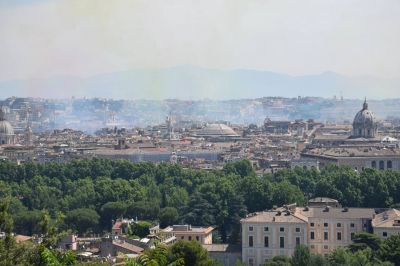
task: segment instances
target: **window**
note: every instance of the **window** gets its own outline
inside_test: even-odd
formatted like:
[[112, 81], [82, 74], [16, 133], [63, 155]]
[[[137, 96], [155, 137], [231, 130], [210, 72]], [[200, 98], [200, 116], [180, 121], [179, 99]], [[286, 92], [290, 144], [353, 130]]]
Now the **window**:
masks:
[[249, 231], [253, 231], [253, 226], [249, 226]]
[[269, 237], [268, 236], [264, 236], [264, 247], [269, 247]]
[[316, 247], [313, 245], [311, 245], [311, 249], [314, 249]]
[[280, 227], [280, 232], [284, 232], [284, 227]]
[[379, 161], [379, 168], [380, 170], [384, 170], [384, 161]]
[[310, 232], [310, 239], [313, 240], [315, 239], [315, 233], [314, 232]]
[[249, 247], [253, 247], [253, 236], [249, 236], [248, 242], [249, 246]]
[[324, 249], [328, 249], [328, 245], [324, 245]]
[[342, 233], [341, 232], [337, 232], [337, 240], [340, 241], [342, 240]]
[[355, 233], [353, 231], [351, 234], [351, 240], [353, 240], [355, 235]]
[[324, 232], [324, 240], [328, 240], [328, 232]]
[[328, 227], [328, 223], [324, 223], [324, 227]]
[[387, 161], [387, 169], [392, 169], [392, 161], [388, 160], [390, 161]]
[[310, 223], [310, 226], [313, 227], [314, 227], [314, 223]]
[[353, 224], [352, 222], [350, 225], [351, 228], [354, 228], [355, 226], [354, 222]]
[[285, 244], [284, 237], [280, 237], [280, 248], [284, 248], [285, 246]]
[[383, 232], [382, 235], [383, 237], [387, 237], [387, 232]]
[[341, 227], [341, 223], [337, 223], [337, 227], [340, 228]]
[[376, 168], [377, 167], [376, 162], [377, 161], [372, 161], [371, 166], [373, 167], [371, 168]]
[[184, 238], [184, 236], [181, 236], [182, 241]]
[[254, 259], [253, 258], [249, 258], [248, 265], [250, 266], [254, 266]]
[[269, 227], [264, 227], [264, 231], [267, 232], [269, 231]]
[[298, 227], [296, 227], [296, 233], [300, 233], [300, 228]]
[[188, 239], [190, 242], [192, 240], [192, 236], [189, 236]]
[[300, 238], [300, 237], [296, 237], [296, 246], [300, 245], [300, 241], [301, 243]]
[[199, 241], [199, 236], [196, 236], [196, 240]]

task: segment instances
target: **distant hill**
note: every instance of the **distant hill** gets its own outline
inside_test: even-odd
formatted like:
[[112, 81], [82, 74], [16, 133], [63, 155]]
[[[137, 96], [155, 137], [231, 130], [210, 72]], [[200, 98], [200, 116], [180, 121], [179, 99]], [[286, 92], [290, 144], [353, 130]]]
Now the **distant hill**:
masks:
[[308, 96], [331, 97], [335, 95], [339, 96], [341, 91], [346, 98], [361, 98], [365, 96], [378, 99], [389, 98], [398, 98], [398, 93], [400, 89], [400, 79], [383, 79], [371, 77], [348, 77], [332, 72], [326, 72], [317, 75], [293, 76], [266, 71], [248, 70], [225, 70], [211, 69], [189, 66], [179, 66], [170, 68], [152, 69], [136, 69], [127, 71], [101, 74], [87, 78], [67, 77], [58, 77], [46, 79], [0, 81], [0, 97], [5, 98], [11, 96], [27, 97], [68, 98], [72, 96], [81, 97], [102, 97], [120, 99], [164, 99], [168, 98], [191, 99], [226, 99], [255, 98], [267, 96], [281, 96], [285, 97]]

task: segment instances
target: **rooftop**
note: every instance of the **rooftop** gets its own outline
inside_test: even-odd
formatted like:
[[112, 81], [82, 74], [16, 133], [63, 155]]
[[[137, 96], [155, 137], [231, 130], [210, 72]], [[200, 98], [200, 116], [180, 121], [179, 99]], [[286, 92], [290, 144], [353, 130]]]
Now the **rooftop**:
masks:
[[315, 148], [307, 151], [302, 154], [307, 155], [314, 155], [330, 157], [335, 157], [333, 158], [342, 157], [383, 157], [400, 156], [400, 149], [396, 148], [391, 148], [371, 146], [369, 147], [339, 147], [319, 148]]
[[372, 225], [375, 227], [385, 228], [389, 228], [395, 226], [400, 227], [400, 211], [396, 209], [391, 209], [376, 215], [374, 219], [372, 221]]

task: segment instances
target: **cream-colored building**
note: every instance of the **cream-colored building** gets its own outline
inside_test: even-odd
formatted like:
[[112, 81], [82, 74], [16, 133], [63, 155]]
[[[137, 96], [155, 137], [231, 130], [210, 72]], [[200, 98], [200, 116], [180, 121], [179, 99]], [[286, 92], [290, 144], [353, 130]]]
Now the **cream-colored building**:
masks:
[[212, 231], [215, 229], [211, 226], [207, 227], [196, 226], [186, 225], [173, 225], [161, 230], [164, 232], [170, 232], [174, 234], [177, 240], [197, 241], [198, 242], [204, 245], [208, 245], [212, 244]]
[[400, 232], [400, 211], [395, 209], [391, 209], [376, 215], [372, 222], [372, 225], [374, 230], [374, 234], [383, 239], [384, 239], [391, 236], [392, 235], [399, 234]]
[[371, 208], [343, 208], [336, 202], [333, 201], [325, 206], [318, 204], [311, 204], [307, 207], [298, 207], [294, 204], [271, 210], [251, 214], [241, 220], [242, 228], [242, 261], [249, 266], [258, 266], [263, 264], [267, 260], [279, 255], [292, 256], [296, 246], [302, 244], [308, 246], [313, 254], [317, 254], [326, 255], [339, 247], [345, 247], [352, 243], [352, 240], [355, 234], [363, 231], [376, 233], [380, 237], [387, 237], [391, 235], [400, 233], [400, 211], [392, 209], [377, 215], [375, 209]]
[[296, 208], [294, 215], [300, 215], [308, 218], [307, 229], [308, 233], [307, 244], [309, 247], [311, 252], [317, 254], [327, 254], [333, 251], [339, 247], [344, 247], [350, 244], [355, 233], [363, 231], [371, 231], [371, 221], [375, 213], [374, 209], [366, 208], [339, 208], [327, 206], [325, 207], [314, 207]]
[[289, 211], [284, 211], [280, 209], [269, 211], [256, 213], [249, 216], [241, 221], [242, 225], [242, 256], [243, 262], [250, 266], [260, 265], [266, 260], [278, 255], [291, 256], [297, 244], [307, 244], [307, 221], [306, 217], [301, 217], [294, 215]]

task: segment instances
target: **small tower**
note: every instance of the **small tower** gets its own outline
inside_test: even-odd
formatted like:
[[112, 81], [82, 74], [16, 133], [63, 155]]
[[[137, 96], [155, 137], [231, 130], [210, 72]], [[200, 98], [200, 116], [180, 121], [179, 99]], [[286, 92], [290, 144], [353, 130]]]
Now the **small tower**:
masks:
[[28, 108], [26, 116], [26, 126], [24, 136], [24, 142], [25, 146], [33, 146], [33, 132], [30, 125], [30, 111]]

